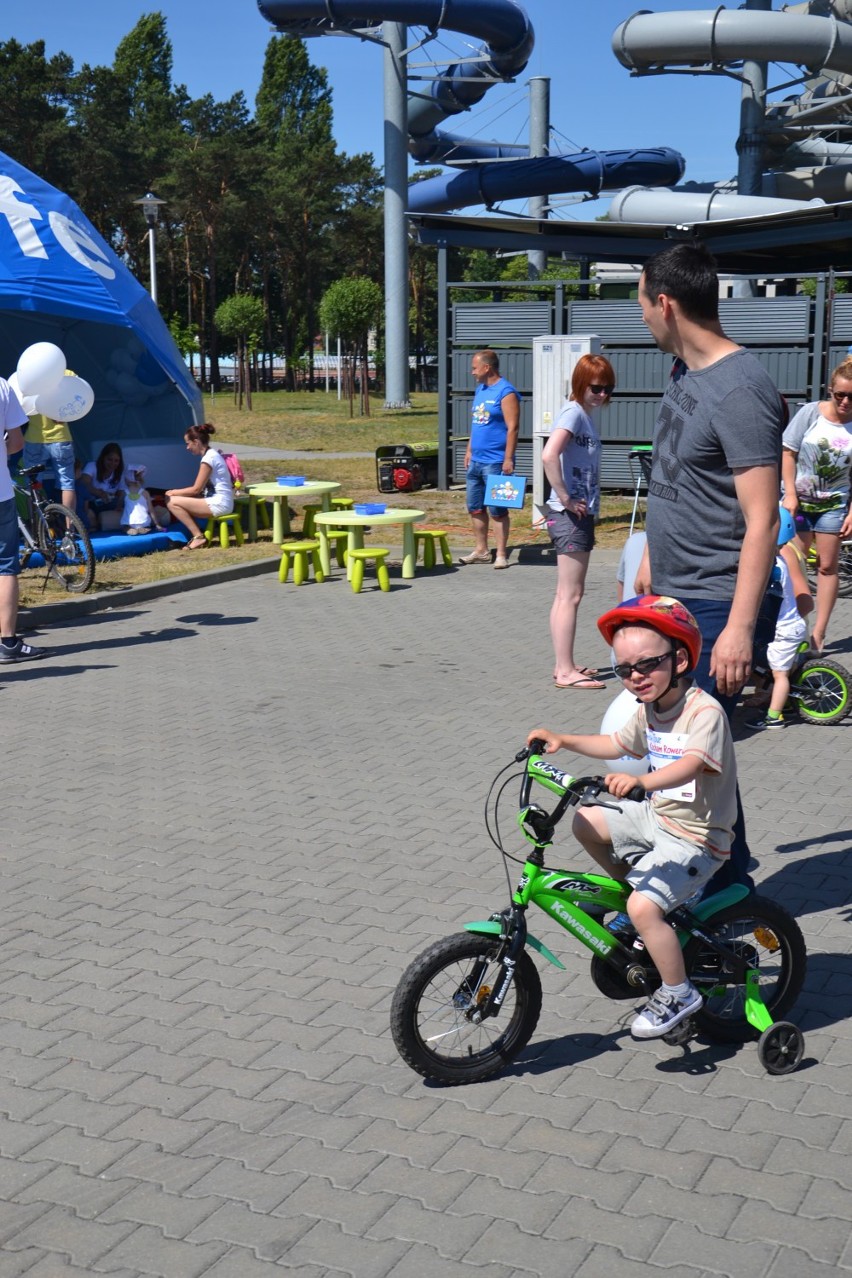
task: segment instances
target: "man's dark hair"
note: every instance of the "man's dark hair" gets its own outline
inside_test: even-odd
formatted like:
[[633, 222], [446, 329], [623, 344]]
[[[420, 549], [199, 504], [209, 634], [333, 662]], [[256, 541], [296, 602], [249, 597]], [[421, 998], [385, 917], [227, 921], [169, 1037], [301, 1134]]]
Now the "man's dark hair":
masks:
[[681, 243], [651, 256], [646, 262], [644, 268], [645, 293], [655, 300], [662, 293], [677, 301], [685, 317], [695, 321], [718, 321], [718, 277], [716, 261], [705, 245], [698, 243]]

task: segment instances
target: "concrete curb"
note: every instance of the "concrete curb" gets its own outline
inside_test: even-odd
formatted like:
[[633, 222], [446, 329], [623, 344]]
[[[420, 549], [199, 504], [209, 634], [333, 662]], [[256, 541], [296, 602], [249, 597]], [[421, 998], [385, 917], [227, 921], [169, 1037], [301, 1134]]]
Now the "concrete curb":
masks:
[[74, 620], [103, 611], [172, 594], [178, 594], [260, 575], [278, 569], [280, 558], [280, 553], [274, 557], [228, 566], [118, 589], [71, 597], [67, 602], [46, 604], [19, 610], [22, 624], [34, 629], [68, 620]]

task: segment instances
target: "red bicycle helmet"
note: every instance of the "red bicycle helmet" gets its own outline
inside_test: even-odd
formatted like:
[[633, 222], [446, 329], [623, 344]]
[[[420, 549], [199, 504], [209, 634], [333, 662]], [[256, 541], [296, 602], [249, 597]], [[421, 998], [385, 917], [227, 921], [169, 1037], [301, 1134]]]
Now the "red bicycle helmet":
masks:
[[683, 644], [689, 653], [690, 670], [696, 666], [702, 648], [702, 637], [696, 620], [686, 607], [675, 598], [651, 594], [628, 599], [602, 615], [597, 621], [598, 629], [607, 643], [611, 644], [614, 633], [620, 626], [632, 623], [645, 625]]

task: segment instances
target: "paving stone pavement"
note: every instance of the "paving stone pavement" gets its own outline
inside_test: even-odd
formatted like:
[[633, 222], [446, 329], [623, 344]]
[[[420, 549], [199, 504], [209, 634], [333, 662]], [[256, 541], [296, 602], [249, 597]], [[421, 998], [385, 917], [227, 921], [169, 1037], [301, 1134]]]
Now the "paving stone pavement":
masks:
[[[398, 1060], [388, 1029], [389, 1000], [402, 970], [419, 949], [506, 901], [504, 871], [481, 826], [486, 788], [535, 722], [596, 730], [611, 694], [554, 691], [547, 624], [554, 565], [536, 553], [502, 573], [480, 566], [440, 572], [354, 596], [341, 578], [296, 589], [270, 575], [123, 606], [44, 632], [57, 651], [51, 661], [2, 672], [9, 785], [0, 873], [0, 1278], [93, 1274], [171, 1278], [351, 1275], [355, 1278], [696, 1277], [807, 1278], [852, 1270], [852, 1023], [848, 763], [852, 724], [743, 737], [737, 751], [760, 887], [799, 914], [811, 955], [807, 987], [792, 1015], [807, 1032], [806, 1062], [794, 1076], [773, 1079], [761, 1070], [754, 1046], [633, 1044], [625, 1027], [634, 1005], [607, 1001], [591, 984], [587, 957], [544, 919], [539, 930], [569, 968], [541, 970], [545, 994], [541, 1022], [521, 1061], [494, 1080], [457, 1090], [428, 1086]], [[604, 658], [592, 621], [613, 597], [614, 555], [598, 552], [581, 612], [579, 654], [587, 662]], [[834, 634], [852, 634], [852, 602], [839, 602]], [[581, 864], [565, 831], [559, 860]]]

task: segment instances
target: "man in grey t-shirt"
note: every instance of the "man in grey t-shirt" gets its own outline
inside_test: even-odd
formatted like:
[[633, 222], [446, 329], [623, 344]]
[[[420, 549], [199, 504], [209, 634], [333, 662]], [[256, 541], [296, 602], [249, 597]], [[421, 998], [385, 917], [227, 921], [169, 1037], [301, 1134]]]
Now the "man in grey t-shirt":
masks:
[[[648, 553], [637, 576], [637, 588], [675, 596], [691, 610], [702, 630], [703, 646], [694, 681], [719, 699], [730, 717], [738, 694], [750, 673], [756, 628], [760, 622], [760, 643], [771, 639], [774, 628], [773, 606], [766, 593], [775, 554], [778, 523], [781, 435], [786, 414], [782, 399], [758, 360], [724, 335], [718, 316], [718, 279], [714, 259], [702, 244], [679, 244], [648, 259], [640, 281], [639, 300], [644, 321], [662, 350], [677, 357], [657, 418], [647, 508]], [[732, 849], [728, 877], [748, 884], [749, 851], [740, 809]]]

